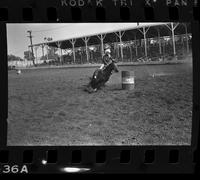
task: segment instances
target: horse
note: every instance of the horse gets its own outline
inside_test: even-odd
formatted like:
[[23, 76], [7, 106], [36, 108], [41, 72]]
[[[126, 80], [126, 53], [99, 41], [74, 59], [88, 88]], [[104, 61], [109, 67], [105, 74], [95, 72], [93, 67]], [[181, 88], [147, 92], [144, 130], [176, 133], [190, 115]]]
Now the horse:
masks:
[[114, 59], [112, 62], [102, 69], [96, 69], [90, 81], [89, 86], [90, 87], [92, 88], [94, 92], [101, 88], [101, 87], [105, 86], [105, 84], [109, 79], [113, 72], [119, 72], [119, 71], [116, 65]]

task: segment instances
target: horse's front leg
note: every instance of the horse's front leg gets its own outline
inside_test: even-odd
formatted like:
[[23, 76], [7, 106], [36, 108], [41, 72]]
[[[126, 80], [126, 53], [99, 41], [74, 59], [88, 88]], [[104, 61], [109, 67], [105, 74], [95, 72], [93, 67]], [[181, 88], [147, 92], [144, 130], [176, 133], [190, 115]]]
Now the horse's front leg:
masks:
[[99, 83], [98, 89], [100, 89], [106, 86], [106, 82], [103, 82]]
[[118, 67], [115, 63], [114, 65], [114, 70], [117, 74], [119, 72]]

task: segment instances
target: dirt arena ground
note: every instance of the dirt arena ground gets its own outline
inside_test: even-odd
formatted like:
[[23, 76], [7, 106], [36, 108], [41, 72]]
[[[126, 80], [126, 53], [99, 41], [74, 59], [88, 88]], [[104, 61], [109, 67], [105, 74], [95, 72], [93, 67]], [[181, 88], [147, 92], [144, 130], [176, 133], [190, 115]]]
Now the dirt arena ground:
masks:
[[[189, 145], [191, 140], [192, 112], [192, 64], [177, 64], [175, 65], [155, 65], [133, 66], [123, 66], [119, 67], [120, 71], [125, 70], [134, 71], [135, 75], [135, 89], [131, 91], [121, 90], [121, 72], [113, 75], [107, 85], [103, 90], [90, 94], [84, 91], [84, 87], [88, 82], [90, 77], [96, 68], [76, 68], [23, 70], [21, 75], [17, 75], [15, 71], [9, 71], [8, 76], [9, 99], [8, 106], [8, 145], [90, 145]], [[155, 73], [155, 77], [151, 76]]]

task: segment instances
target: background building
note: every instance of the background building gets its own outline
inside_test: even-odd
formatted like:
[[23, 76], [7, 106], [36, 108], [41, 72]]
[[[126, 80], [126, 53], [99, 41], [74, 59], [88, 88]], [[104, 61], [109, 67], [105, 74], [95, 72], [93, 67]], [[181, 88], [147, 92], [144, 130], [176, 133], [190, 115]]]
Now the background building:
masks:
[[[103, 55], [104, 44], [109, 44], [111, 47], [112, 54], [114, 58], [121, 62], [155, 61], [160, 61], [178, 59], [182, 59], [186, 56], [190, 54], [192, 49], [191, 45], [191, 41], [192, 37], [190, 24], [186, 23], [159, 23], [158, 25], [144, 26], [141, 25], [137, 27], [130, 29], [119, 29], [113, 32], [109, 32], [101, 34], [86, 35], [79, 37], [77, 37], [55, 41], [48, 41], [37, 44], [33, 44], [34, 54], [36, 64], [50, 63], [51, 64], [72, 64], [97, 63], [101, 63], [101, 59]], [[37, 55], [42, 53], [42, 57]], [[40, 53], [37, 51], [41, 51]]]

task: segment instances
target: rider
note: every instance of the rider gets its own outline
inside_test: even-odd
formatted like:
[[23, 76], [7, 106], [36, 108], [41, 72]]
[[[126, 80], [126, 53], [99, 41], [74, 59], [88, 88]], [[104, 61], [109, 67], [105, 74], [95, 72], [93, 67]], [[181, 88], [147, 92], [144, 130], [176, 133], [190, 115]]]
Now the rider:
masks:
[[100, 68], [100, 69], [104, 69], [105, 67], [111, 63], [113, 58], [111, 56], [111, 49], [109, 45], [106, 45], [104, 49], [105, 54], [104, 55], [102, 59], [103, 63]]

